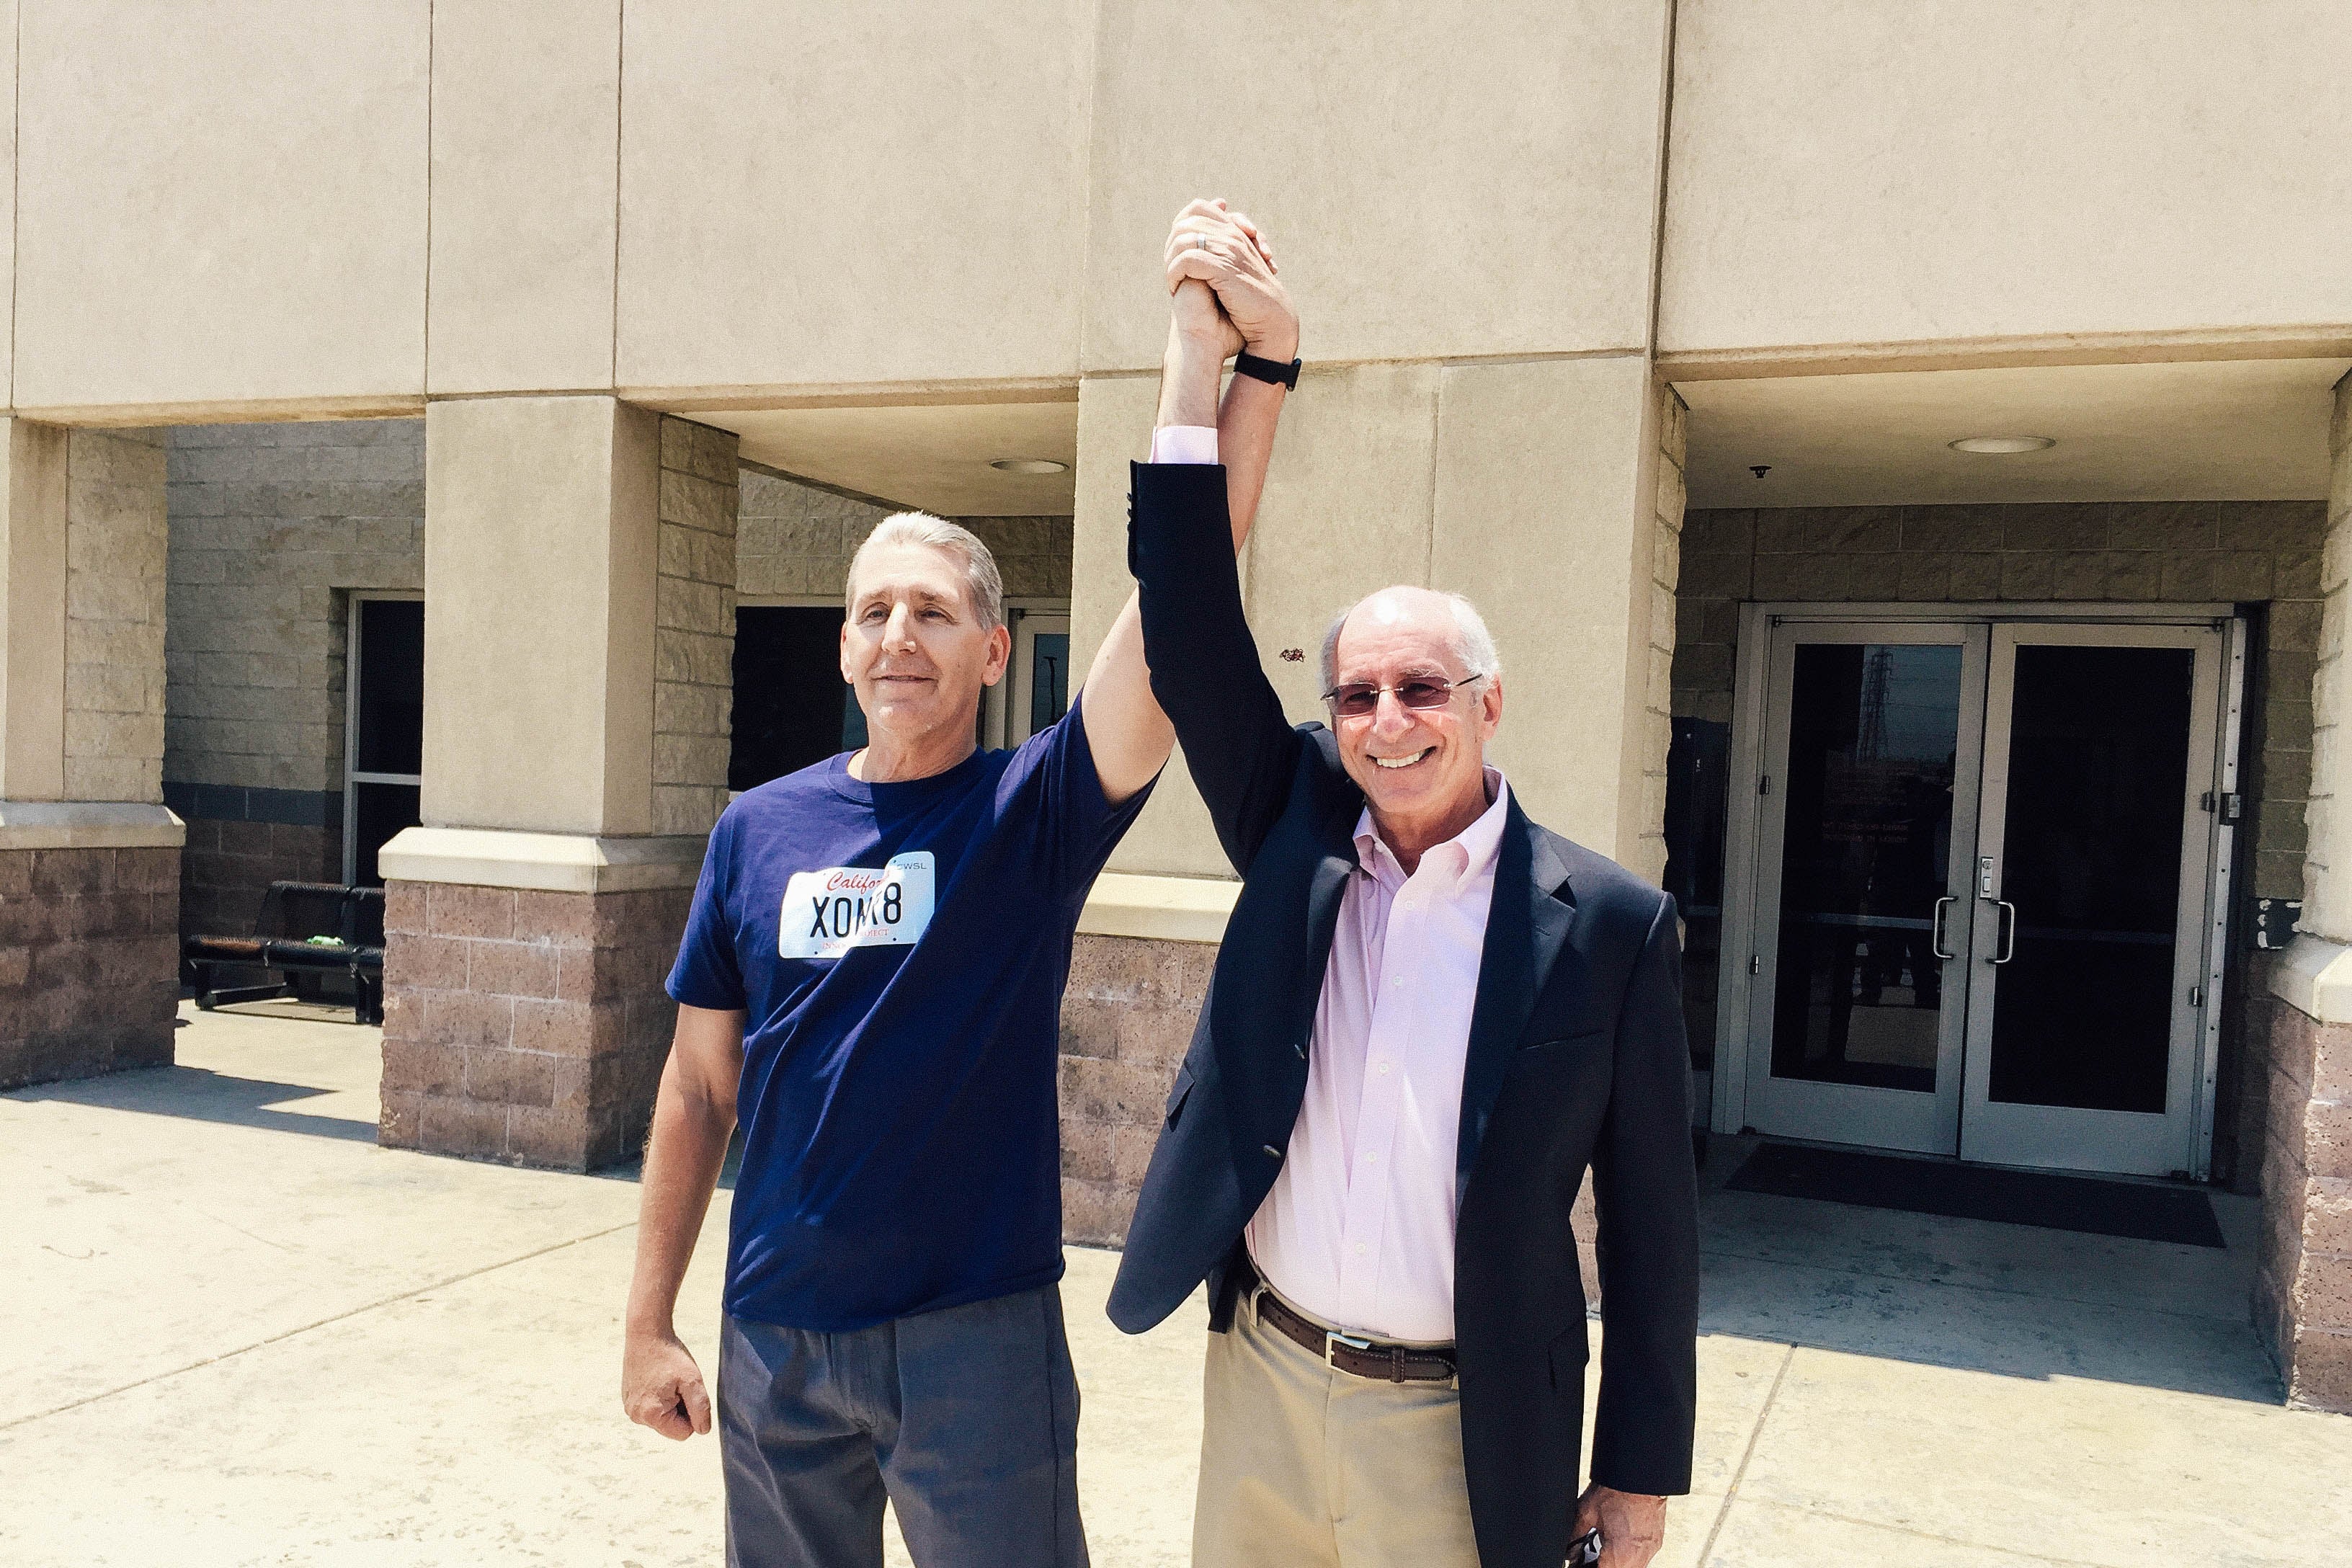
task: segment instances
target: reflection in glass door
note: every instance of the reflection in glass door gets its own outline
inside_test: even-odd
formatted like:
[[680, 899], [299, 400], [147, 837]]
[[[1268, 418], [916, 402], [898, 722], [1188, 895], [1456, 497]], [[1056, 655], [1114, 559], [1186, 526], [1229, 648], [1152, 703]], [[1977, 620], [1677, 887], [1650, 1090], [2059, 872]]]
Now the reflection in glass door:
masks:
[[1970, 920], [1968, 912], [1987, 640], [1984, 627], [1956, 625], [1806, 626], [1777, 626], [1770, 655], [1773, 723], [1759, 784], [1759, 857], [1752, 986], [1747, 1122], [1763, 1132], [1947, 1153], [1958, 1147]]
[[1983, 961], [1973, 967], [1962, 1155], [1989, 1162], [2159, 1174], [2191, 1170], [2195, 1050], [2210, 867], [2213, 744], [2222, 634], [2210, 626], [2039, 626], [1994, 630], [1973, 921]]

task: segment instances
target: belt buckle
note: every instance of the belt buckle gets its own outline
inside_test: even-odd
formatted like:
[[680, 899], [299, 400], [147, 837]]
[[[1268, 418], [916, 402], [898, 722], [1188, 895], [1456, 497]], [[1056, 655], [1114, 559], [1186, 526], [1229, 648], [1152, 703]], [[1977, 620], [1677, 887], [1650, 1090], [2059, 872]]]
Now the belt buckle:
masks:
[[1338, 1371], [1335, 1361], [1336, 1346], [1342, 1345], [1360, 1352], [1370, 1352], [1373, 1342], [1367, 1339], [1349, 1334], [1337, 1330], [1327, 1330], [1325, 1333], [1324, 1359], [1327, 1366]]

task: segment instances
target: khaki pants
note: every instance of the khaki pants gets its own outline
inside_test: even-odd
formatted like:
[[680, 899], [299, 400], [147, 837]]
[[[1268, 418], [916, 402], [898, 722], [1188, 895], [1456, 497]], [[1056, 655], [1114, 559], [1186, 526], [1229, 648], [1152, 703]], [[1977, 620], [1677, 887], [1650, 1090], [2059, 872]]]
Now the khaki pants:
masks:
[[1257, 1321], [1255, 1292], [1240, 1300], [1229, 1332], [1210, 1335], [1204, 1378], [1204, 1431], [1193, 1539], [1193, 1568], [1477, 1568], [1461, 1448], [1458, 1393], [1451, 1384], [1378, 1382], [1328, 1367], [1316, 1354]]

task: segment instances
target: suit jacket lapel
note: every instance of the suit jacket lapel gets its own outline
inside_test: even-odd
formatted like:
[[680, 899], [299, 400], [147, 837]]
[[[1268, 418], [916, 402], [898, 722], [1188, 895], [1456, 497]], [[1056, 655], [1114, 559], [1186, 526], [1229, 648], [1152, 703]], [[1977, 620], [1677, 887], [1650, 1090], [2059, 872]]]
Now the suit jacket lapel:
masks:
[[1332, 813], [1322, 826], [1323, 854], [1311, 874], [1307, 912], [1307, 973], [1313, 980], [1303, 988], [1307, 1013], [1297, 1023], [1301, 1028], [1310, 1027], [1334, 940], [1338, 914], [1349, 879], [1360, 867], [1353, 835], [1362, 809], [1360, 800]]
[[1515, 795], [1509, 803], [1501, 841], [1466, 1052], [1457, 1144], [1457, 1207], [1464, 1196], [1485, 1131], [1538, 998], [1567, 937], [1575, 917], [1565, 868], [1541, 833], [1524, 815]]

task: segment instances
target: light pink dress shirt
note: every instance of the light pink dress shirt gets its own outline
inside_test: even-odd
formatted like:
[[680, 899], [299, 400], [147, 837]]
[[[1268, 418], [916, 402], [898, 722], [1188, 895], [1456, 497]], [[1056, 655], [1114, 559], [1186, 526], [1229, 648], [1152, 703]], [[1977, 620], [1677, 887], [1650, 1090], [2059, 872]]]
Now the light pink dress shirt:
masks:
[[[1280, 1174], [1246, 1229], [1247, 1247], [1263, 1279], [1304, 1310], [1337, 1327], [1383, 1339], [1440, 1342], [1453, 1341], [1457, 1135], [1463, 1077], [1508, 790], [1501, 773], [1486, 768], [1490, 807], [1458, 837], [1429, 850], [1409, 878], [1363, 812], [1354, 835], [1360, 867], [1344, 890], [1312, 1034], [1307, 1086]], [[1154, 430], [1150, 462], [1214, 464], [1219, 457], [1213, 427], [1168, 426]]]
[[1263, 1278], [1297, 1306], [1332, 1325], [1387, 1340], [1453, 1341], [1457, 1141], [1464, 1069], [1508, 793], [1501, 773], [1487, 768], [1490, 807], [1458, 837], [1427, 851], [1409, 878], [1364, 813], [1356, 832], [1359, 868], [1344, 890], [1316, 1016], [1305, 1096], [1276, 1183], [1247, 1227], [1247, 1246]]

